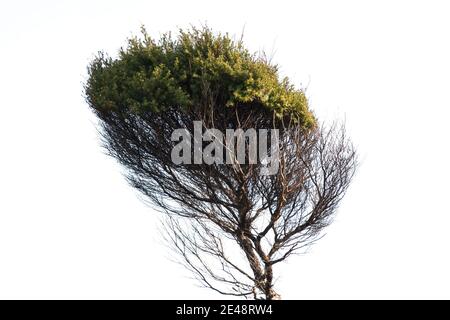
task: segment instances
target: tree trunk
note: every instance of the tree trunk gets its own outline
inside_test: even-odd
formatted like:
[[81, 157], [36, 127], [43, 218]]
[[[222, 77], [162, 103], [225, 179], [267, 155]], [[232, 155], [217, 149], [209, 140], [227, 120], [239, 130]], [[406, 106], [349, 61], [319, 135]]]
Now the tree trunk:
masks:
[[273, 269], [271, 264], [267, 263], [266, 262], [265, 269], [265, 280], [264, 293], [266, 297], [267, 300], [280, 300], [281, 296], [274, 291], [273, 286]]
[[269, 290], [269, 291], [265, 293], [266, 297], [266, 300], [281, 300], [281, 296], [278, 294], [272, 289]]

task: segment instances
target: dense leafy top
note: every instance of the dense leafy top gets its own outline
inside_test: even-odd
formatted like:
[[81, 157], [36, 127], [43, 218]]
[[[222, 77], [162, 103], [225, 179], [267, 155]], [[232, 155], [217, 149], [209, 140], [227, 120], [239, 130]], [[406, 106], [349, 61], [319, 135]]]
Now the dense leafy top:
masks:
[[315, 123], [314, 117], [308, 108], [308, 102], [303, 91], [295, 89], [287, 78], [279, 79], [277, 67], [249, 52], [243, 46], [242, 41], [235, 41], [227, 35], [215, 35], [209, 28], [193, 29], [186, 31], [181, 30], [175, 39], [169, 34], [163, 35], [159, 41], [152, 40], [143, 29], [143, 37], [129, 39], [127, 47], [120, 50], [118, 58], [113, 59], [101, 53], [93, 60], [89, 67], [89, 78], [86, 85], [86, 95], [91, 106], [98, 111], [119, 110], [126, 108], [134, 112], [162, 112], [168, 107], [177, 106], [184, 110], [211, 106], [216, 110], [244, 105], [252, 105], [274, 111], [277, 116], [293, 116], [301, 121], [307, 128]]

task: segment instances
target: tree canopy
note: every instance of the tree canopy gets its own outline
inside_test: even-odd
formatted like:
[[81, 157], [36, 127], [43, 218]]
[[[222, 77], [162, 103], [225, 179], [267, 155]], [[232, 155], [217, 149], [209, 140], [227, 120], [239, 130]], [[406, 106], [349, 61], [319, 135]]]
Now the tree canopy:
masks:
[[128, 40], [128, 46], [120, 49], [118, 57], [114, 59], [101, 52], [89, 66], [89, 77], [86, 87], [86, 93], [91, 106], [101, 111], [128, 109], [136, 113], [145, 112], [159, 113], [174, 105], [183, 110], [203, 108], [212, 101], [217, 113], [227, 108], [247, 106], [273, 111], [277, 117], [288, 117], [300, 122], [306, 127], [312, 127], [315, 123], [315, 119], [308, 107], [308, 102], [304, 92], [294, 87], [287, 78], [280, 79], [277, 66], [272, 64], [264, 58], [251, 53], [244, 47], [242, 40], [235, 41], [229, 35], [215, 34], [207, 27], [199, 29], [181, 30], [175, 39], [170, 33], [165, 34], [157, 41], [151, 38], [143, 28], [141, 37], [134, 37]]

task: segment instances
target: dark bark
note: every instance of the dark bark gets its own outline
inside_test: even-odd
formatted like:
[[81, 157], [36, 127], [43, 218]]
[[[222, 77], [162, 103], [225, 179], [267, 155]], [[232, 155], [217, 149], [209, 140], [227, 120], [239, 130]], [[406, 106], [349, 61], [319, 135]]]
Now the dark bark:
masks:
[[[273, 287], [273, 267], [317, 239], [322, 229], [329, 223], [350, 183], [356, 167], [356, 153], [352, 145], [346, 137], [344, 128], [335, 126], [327, 129], [320, 127], [305, 129], [299, 124], [291, 121], [274, 120], [273, 114], [262, 112], [256, 108], [230, 108], [219, 114], [182, 112], [174, 107], [160, 114], [135, 114], [127, 111], [115, 112], [97, 112], [102, 124], [104, 143], [109, 153], [127, 168], [127, 177], [131, 184], [167, 215], [165, 236], [180, 255], [185, 264], [205, 286], [224, 294], [269, 299], [279, 298]], [[262, 165], [258, 164], [210, 165], [203, 164], [175, 165], [169, 155], [174, 144], [171, 140], [172, 130], [185, 127], [193, 134], [193, 120], [202, 120], [207, 128], [216, 128], [224, 132], [228, 128], [240, 129], [257, 128], [276, 128], [280, 130], [280, 166], [278, 172], [271, 176], [261, 176]], [[241, 249], [242, 257], [236, 251]]]

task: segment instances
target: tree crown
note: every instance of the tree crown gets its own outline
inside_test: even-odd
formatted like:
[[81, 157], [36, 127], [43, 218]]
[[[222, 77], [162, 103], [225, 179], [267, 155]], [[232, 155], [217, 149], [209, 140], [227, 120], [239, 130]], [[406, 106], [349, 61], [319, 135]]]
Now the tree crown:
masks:
[[235, 41], [227, 34], [214, 34], [208, 27], [199, 29], [181, 30], [175, 39], [170, 33], [164, 34], [157, 42], [142, 29], [143, 37], [130, 38], [126, 47], [120, 49], [118, 58], [114, 59], [101, 52], [92, 62], [89, 67], [89, 78], [86, 85], [86, 92], [90, 105], [99, 111], [119, 111], [125, 109], [137, 113], [147, 112], [158, 113], [175, 106], [186, 111], [213, 107], [217, 113], [227, 108], [237, 108], [250, 105], [252, 109], [263, 108], [272, 112], [277, 117], [288, 117], [300, 122], [304, 127], [313, 127], [317, 121], [308, 107], [308, 102], [304, 92], [295, 88], [290, 82], [288, 78], [280, 79], [277, 66], [263, 58], [249, 52], [243, 45], [241, 40]]

